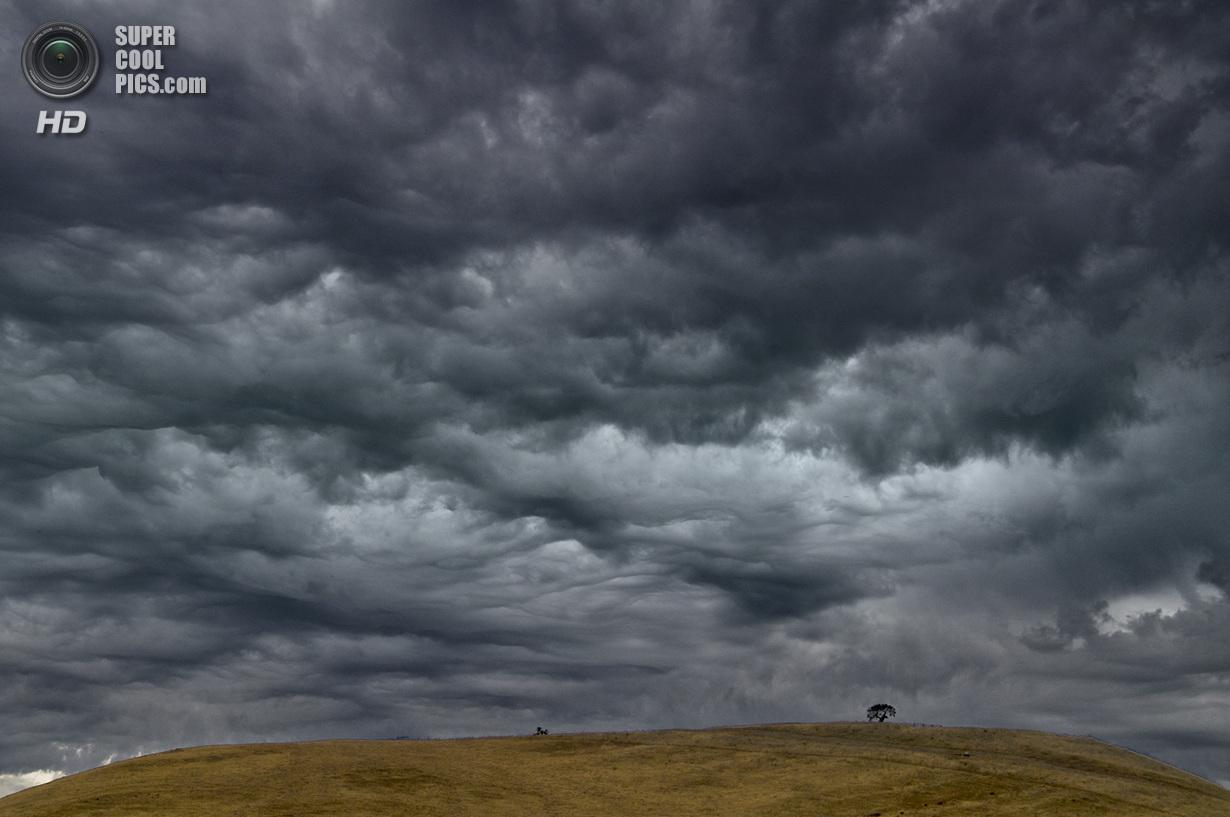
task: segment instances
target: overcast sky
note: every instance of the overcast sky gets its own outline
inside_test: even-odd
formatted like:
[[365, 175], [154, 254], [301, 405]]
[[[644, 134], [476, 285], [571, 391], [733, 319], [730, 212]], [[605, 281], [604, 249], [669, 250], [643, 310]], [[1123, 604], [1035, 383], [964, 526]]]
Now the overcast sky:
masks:
[[[11, 788], [134, 754], [202, 743], [340, 737], [439, 736], [851, 719], [884, 700], [907, 722], [1014, 726], [1099, 736], [1230, 783], [1230, 6], [1223, 2], [951, 2], [520, 2], [210, 3], [0, 1], [0, 419], [0, 787]], [[39, 98], [17, 69], [24, 36], [57, 17], [84, 24], [98, 38], [106, 66], [95, 89], [72, 104], [90, 116], [85, 137], [35, 137]], [[115, 95], [112, 28], [121, 22], [177, 25], [166, 73], [208, 77], [205, 98]]]

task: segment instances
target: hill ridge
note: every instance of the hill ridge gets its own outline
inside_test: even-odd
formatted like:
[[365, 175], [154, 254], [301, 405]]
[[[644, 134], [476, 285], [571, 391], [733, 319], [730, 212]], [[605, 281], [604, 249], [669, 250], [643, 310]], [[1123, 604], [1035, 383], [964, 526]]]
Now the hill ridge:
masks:
[[839, 722], [728, 725], [695, 729], [558, 733], [547, 736], [495, 736], [416, 740], [356, 739], [280, 743], [224, 744], [176, 749], [117, 762], [0, 798], [0, 817], [114, 817], [146, 814], [167, 817], [355, 815], [595, 815], [801, 815], [831, 817], [975, 815], [993, 817], [1024, 815], [1222, 817], [1230, 813], [1230, 791], [1164, 762], [1093, 737], [985, 727]]

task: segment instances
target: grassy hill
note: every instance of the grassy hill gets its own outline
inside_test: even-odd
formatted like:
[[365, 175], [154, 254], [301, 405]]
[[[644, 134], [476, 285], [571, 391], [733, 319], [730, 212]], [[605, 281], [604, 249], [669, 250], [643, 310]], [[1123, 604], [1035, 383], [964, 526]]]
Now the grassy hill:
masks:
[[1173, 815], [1219, 817], [1230, 815], [1230, 792], [1164, 764], [1091, 739], [1008, 730], [840, 723], [772, 725], [692, 731], [635, 732], [420, 741], [341, 741], [201, 747], [137, 758], [68, 777], [0, 799], [0, 817], [134, 817], [233, 817], [335, 815], [745, 815], [831, 817], [946, 815], [1115, 815]]

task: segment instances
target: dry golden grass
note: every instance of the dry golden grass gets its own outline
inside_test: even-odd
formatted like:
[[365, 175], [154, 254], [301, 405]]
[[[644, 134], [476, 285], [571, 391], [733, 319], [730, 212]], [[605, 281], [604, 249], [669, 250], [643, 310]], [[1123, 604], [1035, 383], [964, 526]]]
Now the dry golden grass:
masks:
[[422, 741], [349, 741], [202, 747], [131, 759], [0, 798], [0, 817], [233, 817], [335, 815], [636, 815], [745, 815], [831, 817], [947, 815], [1054, 815], [1173, 815], [1219, 817], [1230, 815], [1230, 792], [1166, 765], [1095, 740], [1019, 731], [841, 723], [773, 725], [693, 731], [640, 732]]

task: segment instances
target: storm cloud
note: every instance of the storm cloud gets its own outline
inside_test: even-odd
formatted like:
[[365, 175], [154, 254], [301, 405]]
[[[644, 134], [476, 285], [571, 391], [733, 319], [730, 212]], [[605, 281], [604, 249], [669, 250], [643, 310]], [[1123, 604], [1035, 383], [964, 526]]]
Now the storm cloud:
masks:
[[48, 19], [68, 18], [94, 31], [109, 66], [115, 24], [175, 24], [167, 73], [208, 77], [205, 97], [116, 96], [110, 67], [79, 106], [91, 119], [83, 138], [35, 137], [32, 124], [45, 105], [14, 68], [0, 77], [0, 557], [0, 783], [12, 788], [133, 754], [208, 742], [337, 737], [436, 736], [857, 718], [870, 702], [892, 700], [907, 721], [1028, 727], [1096, 735], [1230, 782], [1230, 188], [1230, 7], [1218, 2], [627, 2], [216, 3], [173, 9], [138, 0], [77, 5], [0, 0], [0, 64], [17, 66], [23, 37]]

